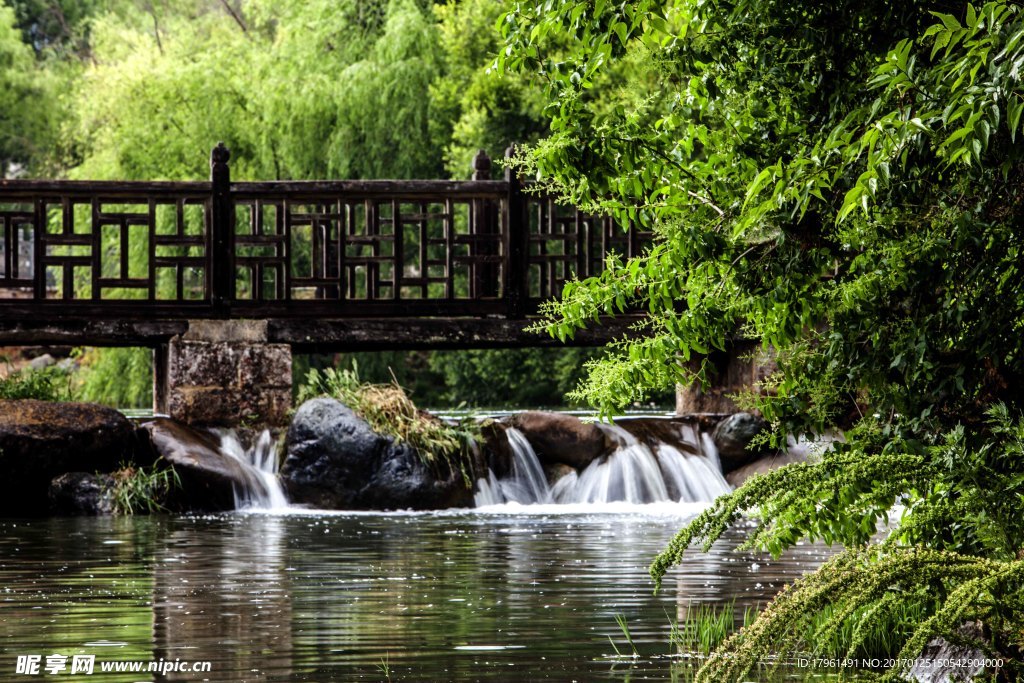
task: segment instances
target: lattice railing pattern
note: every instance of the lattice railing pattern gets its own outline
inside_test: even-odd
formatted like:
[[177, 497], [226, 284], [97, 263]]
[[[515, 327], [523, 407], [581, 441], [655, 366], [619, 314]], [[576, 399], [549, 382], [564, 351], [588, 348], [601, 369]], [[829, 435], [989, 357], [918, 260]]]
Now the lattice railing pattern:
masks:
[[33, 294], [34, 272], [34, 260], [35, 212], [31, 204], [8, 204], [0, 206], [0, 253], [0, 297], [30, 298]]
[[103, 196], [104, 186], [75, 183], [63, 194], [51, 192], [30, 200], [4, 197], [0, 187], [0, 228], [3, 232], [0, 279], [0, 300], [60, 300], [66, 302], [93, 302], [117, 300], [162, 303], [208, 301], [208, 196], [204, 194], [151, 194], [145, 191], [117, 196]]
[[557, 204], [553, 199], [533, 198], [529, 201], [528, 222], [529, 245], [527, 258], [529, 298], [544, 300], [559, 296], [566, 281], [576, 276], [581, 279], [599, 274], [609, 253], [614, 252], [624, 257], [636, 256], [652, 238], [651, 234], [634, 230], [624, 231], [610, 218], [587, 215], [574, 208]]
[[396, 197], [392, 199], [361, 197], [348, 193], [343, 196], [243, 199], [235, 202], [235, 241], [236, 299], [259, 301], [306, 300], [342, 300], [350, 302], [424, 300], [452, 301], [499, 298], [504, 258], [503, 237], [496, 222], [500, 198], [478, 199]]
[[132, 183], [0, 180], [0, 303], [3, 316], [32, 315], [36, 306], [90, 316], [185, 312], [200, 316], [315, 315], [334, 316], [499, 315], [516, 318], [534, 311], [541, 300], [558, 296], [568, 278], [599, 274], [609, 250], [628, 256], [638, 253], [650, 236], [621, 230], [608, 219], [590, 217], [523, 190], [516, 178], [488, 179], [489, 159], [478, 157], [473, 181], [357, 181], [231, 183], [226, 148], [214, 149], [210, 183]]

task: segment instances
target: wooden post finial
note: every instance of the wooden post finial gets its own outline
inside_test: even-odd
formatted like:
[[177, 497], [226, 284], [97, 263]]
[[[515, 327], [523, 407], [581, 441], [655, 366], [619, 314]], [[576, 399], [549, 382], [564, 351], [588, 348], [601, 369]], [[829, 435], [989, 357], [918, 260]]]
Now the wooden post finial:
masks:
[[230, 159], [230, 151], [223, 142], [218, 142], [216, 146], [211, 150], [210, 160], [211, 172], [211, 179], [219, 174], [224, 172], [228, 167], [228, 163]]
[[480, 149], [473, 158], [472, 165], [473, 169], [472, 180], [490, 180], [491, 160], [484, 149]]

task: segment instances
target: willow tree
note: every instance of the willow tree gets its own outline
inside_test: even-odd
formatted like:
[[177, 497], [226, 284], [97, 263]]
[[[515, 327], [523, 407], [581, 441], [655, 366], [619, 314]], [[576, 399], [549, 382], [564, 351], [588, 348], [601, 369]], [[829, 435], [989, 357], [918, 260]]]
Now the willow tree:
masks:
[[[432, 138], [430, 85], [440, 74], [441, 63], [437, 24], [431, 10], [414, 0], [320, 0], [285, 3], [257, 0], [225, 4], [206, 0], [173, 0], [141, 6], [113, 0], [98, 9], [90, 25], [89, 59], [72, 88], [71, 107], [76, 116], [67, 126], [73, 178], [147, 180], [193, 180], [208, 175], [210, 145], [223, 140], [232, 151], [232, 176], [235, 180], [438, 177], [443, 170], [441, 146]], [[151, 373], [146, 349], [90, 351], [81, 397], [122, 406], [145, 405], [150, 401]]]
[[15, 11], [4, 5], [0, 5], [0, 95], [5, 103], [0, 110], [0, 179], [13, 170], [23, 171], [40, 163], [46, 148], [54, 139], [57, 121], [56, 113], [59, 107], [55, 80], [37, 64], [31, 47], [23, 41], [22, 32], [17, 29]]
[[[738, 681], [759, 657], [792, 647], [798, 624], [829, 607], [822, 637], [845, 622], [856, 622], [855, 634], [899, 606], [914, 603], [929, 615], [906, 640], [903, 655], [912, 659], [931, 636], [949, 634], [965, 621], [979, 618], [986, 626], [984, 647], [1009, 655], [1020, 652], [1024, 614], [1024, 302], [1022, 208], [1024, 17], [1017, 3], [885, 2], [786, 3], [773, 0], [641, 0], [623, 3], [583, 0], [563, 2], [518, 2], [502, 23], [507, 43], [495, 66], [533, 74], [548, 88], [551, 136], [520, 154], [519, 167], [579, 205], [655, 230], [658, 240], [646, 255], [627, 261], [613, 259], [601, 277], [574, 283], [547, 310], [546, 327], [555, 336], [568, 337], [600, 315], [643, 306], [650, 314], [643, 339], [620, 342], [608, 358], [593, 364], [578, 393], [609, 413], [660, 385], [707, 381], [701, 355], [744, 337], [776, 351], [779, 368], [762, 395], [749, 398], [773, 424], [775, 437], [840, 427], [847, 440], [819, 459], [753, 479], [690, 523], [651, 567], [658, 582], [693, 543], [707, 546], [744, 513], [755, 513], [760, 521], [748, 544], [778, 553], [804, 538], [845, 544], [846, 552], [785, 592], [701, 670], [701, 680]], [[884, 542], [872, 541], [879, 523], [896, 507], [901, 510]], [[611, 80], [620, 84], [617, 97], [595, 97]]]

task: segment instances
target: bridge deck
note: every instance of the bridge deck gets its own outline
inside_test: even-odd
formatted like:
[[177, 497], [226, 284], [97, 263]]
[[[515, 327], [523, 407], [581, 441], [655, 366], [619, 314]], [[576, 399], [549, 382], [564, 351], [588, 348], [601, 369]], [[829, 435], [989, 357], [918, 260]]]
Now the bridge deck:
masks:
[[[567, 279], [599, 274], [610, 251], [629, 257], [644, 247], [650, 235], [623, 230], [607, 218], [589, 216], [527, 191], [510, 172], [502, 180], [489, 179], [490, 159], [478, 155], [473, 180], [230, 182], [227, 150], [219, 145], [211, 156], [211, 182], [116, 182], [0, 180], [0, 343], [148, 344], [165, 340], [193, 318], [268, 318], [279, 339], [299, 346], [401, 348], [422, 340], [422, 346], [544, 345], [548, 337], [523, 333], [524, 319], [535, 313], [540, 302], [559, 295]], [[577, 343], [599, 343], [624, 328], [621, 324], [580, 338]]]
[[[625, 316], [607, 320], [591, 329], [578, 332], [574, 339], [562, 343], [546, 335], [523, 330], [529, 321], [488, 318], [432, 318], [318, 319], [272, 318], [267, 320], [267, 342], [290, 344], [296, 352], [369, 351], [412, 349], [431, 349], [572, 346], [597, 346], [623, 336], [635, 336], [636, 331], [631, 328], [643, 318], [636, 316]], [[165, 344], [174, 336], [183, 334], [190, 328], [187, 320], [110, 320], [62, 319], [58, 321], [0, 320], [0, 345], [47, 345], [132, 346], [155, 347]]]

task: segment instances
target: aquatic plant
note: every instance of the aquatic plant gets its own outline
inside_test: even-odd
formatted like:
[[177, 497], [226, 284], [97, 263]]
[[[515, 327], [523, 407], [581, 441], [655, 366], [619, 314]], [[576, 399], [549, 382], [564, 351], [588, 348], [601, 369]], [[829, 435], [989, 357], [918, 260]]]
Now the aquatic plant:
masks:
[[361, 382], [358, 375], [358, 365], [350, 369], [311, 369], [297, 395], [297, 404], [319, 396], [325, 396], [337, 399], [357, 413], [377, 432], [390, 436], [400, 443], [407, 443], [414, 448], [424, 464], [435, 467], [443, 463], [453, 467], [461, 472], [469, 487], [472, 482], [472, 452], [480, 437], [481, 424], [468, 418], [453, 423], [445, 421], [417, 407], [398, 383], [374, 384]]
[[[636, 658], [640, 656], [632, 637], [627, 620], [624, 614], [620, 613], [615, 613], [615, 619], [625, 639], [631, 650], [631, 657]], [[621, 658], [625, 656], [618, 648], [611, 636], [609, 636], [609, 641], [617, 657]]]
[[[927, 617], [928, 611], [921, 604], [894, 602], [884, 611], [867, 620], [866, 607], [856, 610], [837, 621], [835, 608], [831, 605], [809, 616], [794, 633], [793, 652], [825, 658], [837, 658], [851, 657], [863, 660], [892, 658], [898, 655], [904, 644], [919, 624]], [[670, 619], [670, 642], [675, 652], [686, 655], [708, 655], [736, 633], [753, 625], [759, 615], [759, 609], [747, 606], [738, 625], [736, 620], [734, 600], [718, 606], [703, 603], [687, 607], [685, 619], [679, 620]]]
[[180, 486], [180, 477], [174, 469], [155, 465], [150, 468], [123, 465], [120, 469], [111, 474], [113, 482], [106, 492], [111, 498], [115, 514], [126, 515], [167, 511], [165, 503], [172, 490]]
[[[737, 630], [734, 601], [729, 601], [720, 606], [703, 603], [687, 606], [685, 619], [681, 620], [670, 619], [670, 643], [676, 651], [682, 654], [699, 654], [706, 655], [715, 649]], [[756, 617], [759, 610], [748, 606], [744, 610], [740, 628], [746, 628]]]
[[381, 657], [380, 662], [377, 668], [378, 668], [382, 675], [384, 676], [384, 680], [390, 683], [392, 679], [391, 676], [391, 671], [389, 663], [389, 656], [387, 652], [385, 656]]

